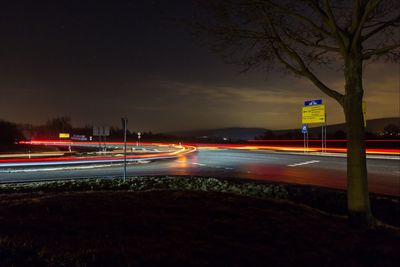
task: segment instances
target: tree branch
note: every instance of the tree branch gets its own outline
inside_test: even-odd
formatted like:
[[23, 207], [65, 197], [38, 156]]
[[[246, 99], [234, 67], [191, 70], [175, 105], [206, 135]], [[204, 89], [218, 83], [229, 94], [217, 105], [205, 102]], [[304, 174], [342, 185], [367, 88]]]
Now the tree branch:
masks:
[[289, 31], [284, 30], [284, 33], [291, 39], [296, 42], [301, 44], [305, 46], [323, 49], [329, 51], [336, 52], [340, 52], [340, 48], [331, 46], [318, 44], [319, 40], [315, 43], [312, 42], [298, 35], [291, 33], [287, 32]]
[[328, 87], [320, 80], [310, 71], [307, 68], [303, 76], [307, 77], [315, 85], [324, 93], [329, 96], [333, 98], [342, 106], [344, 105], [344, 95]]
[[333, 13], [328, 0], [324, 0], [325, 11], [327, 15], [326, 23], [332, 29], [335, 34], [335, 38], [338, 42], [338, 43], [341, 48], [343, 55], [345, 55], [347, 51], [348, 45], [348, 38], [341, 28], [337, 25], [336, 20]]
[[362, 5], [364, 4], [360, 2], [363, 0], [355, 0], [355, 5], [353, 8], [352, 20], [351, 27], [351, 31], [352, 33], [356, 32], [359, 25], [359, 20], [363, 12], [362, 11], [365, 7], [365, 5]]
[[289, 69], [295, 73], [302, 76], [306, 77], [323, 92], [329, 96], [333, 98], [343, 106], [344, 100], [344, 96], [335, 90], [331, 89], [327, 86], [321, 81], [309, 70], [300, 56], [292, 49], [287, 46], [283, 41], [276, 30], [270, 18], [265, 14], [266, 17], [271, 27], [273, 34], [279, 45], [285, 52], [288, 56], [294, 59], [300, 66], [300, 70], [294, 67], [286, 61], [283, 58], [280, 54], [278, 50], [273, 44], [273, 42], [270, 43], [272, 47], [279, 60]]
[[396, 49], [399, 48], [400, 48], [400, 44], [394, 44], [394, 45], [383, 47], [378, 49], [374, 49], [370, 51], [372, 52], [368, 52], [364, 54], [363, 55], [363, 59], [369, 59], [373, 56], [381, 55]]
[[307, 17], [300, 14], [287, 9], [271, 1], [267, 0], [265, 1], [267, 2], [274, 7], [281, 10], [284, 14], [288, 14], [293, 17], [297, 18], [304, 22], [308, 24], [316, 30], [321, 33], [325, 35], [330, 37], [334, 37], [332, 33], [327, 31], [323, 28], [314, 23], [312, 20]]
[[374, 29], [365, 35], [362, 39], [364, 41], [368, 39], [377, 33], [378, 33], [387, 27], [391, 26], [398, 22], [400, 22], [400, 15], [397, 16], [397, 17], [389, 21], [385, 22], [378, 27]]
[[291, 71], [298, 75], [302, 75], [300, 70], [293, 66], [285, 60], [284, 59], [280, 54], [278, 50], [274, 45], [275, 44], [271, 43], [271, 46], [275, 54], [280, 62], [284, 65]]
[[364, 6], [359, 6], [358, 9], [362, 9], [363, 12], [360, 13], [361, 17], [353, 18], [357, 20], [358, 21], [353, 21], [353, 25], [355, 25], [355, 31], [352, 31], [352, 35], [353, 37], [351, 45], [354, 48], [359, 41], [361, 37], [361, 32], [364, 25], [370, 15], [373, 11], [379, 4], [382, 0], [369, 0], [365, 6], [365, 10], [364, 11]]

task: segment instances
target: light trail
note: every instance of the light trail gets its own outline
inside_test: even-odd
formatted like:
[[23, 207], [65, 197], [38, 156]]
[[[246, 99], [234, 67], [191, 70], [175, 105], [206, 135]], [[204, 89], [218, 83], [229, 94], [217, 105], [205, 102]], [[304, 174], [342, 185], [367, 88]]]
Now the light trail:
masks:
[[[302, 143], [304, 140], [293, 140], [248, 140], [251, 144], [203, 144], [201, 143], [189, 144], [189, 146], [208, 148], [246, 149], [251, 150], [261, 149], [291, 152], [322, 152], [321, 147], [315, 146], [311, 146], [306, 149], [302, 146], [274, 145], [259, 145], [254, 143], [260, 142], [263, 143], [267, 142], [276, 143]], [[49, 140], [34, 140], [30, 141], [21, 141], [20, 144], [39, 145], [69, 146], [97, 146], [98, 143], [91, 141], [84, 142]], [[378, 154], [400, 156], [400, 149], [396, 148], [367, 148], [365, 153], [377, 155]], [[382, 143], [400, 145], [400, 139], [392, 139], [390, 140], [366, 140], [367, 143]], [[348, 148], [341, 147], [328, 147], [323, 150], [329, 153], [346, 153]], [[143, 145], [156, 146], [161, 146], [159, 147], [167, 146], [178, 147], [180, 145], [164, 143], [142, 142]], [[344, 140], [327, 140], [328, 143], [344, 143], [348, 141], [343, 139]], [[123, 142], [107, 142], [106, 145], [123, 145]], [[127, 145], [132, 146], [136, 146], [136, 142], [127, 142]], [[308, 140], [312, 143], [320, 143], [322, 140]]]
[[[248, 142], [253, 143], [264, 143], [268, 142], [275, 143], [283, 142], [296, 143], [305, 141], [302, 139], [273, 139], [269, 140], [263, 139], [265, 140], [247, 140]], [[364, 140], [368, 143], [375, 143], [373, 142], [382, 143], [400, 143], [400, 139], [366, 139], [368, 140]], [[337, 143], [337, 142], [341, 143], [349, 141], [346, 139], [338, 139], [332, 140], [334, 139], [329, 139], [325, 142]], [[312, 142], [321, 143], [321, 139], [310, 139], [307, 141]]]
[[[150, 142], [143, 142], [142, 145], [147, 146], [169, 147], [178, 148], [174, 151], [152, 153], [140, 155], [128, 155], [126, 160], [130, 161], [151, 160], [173, 158], [185, 155], [196, 151], [196, 148], [223, 149], [258, 150], [269, 150], [287, 152], [294, 152], [301, 153], [305, 152], [312, 153], [321, 153], [321, 147], [311, 146], [306, 149], [302, 146], [288, 145], [260, 145], [255, 142], [275, 142], [292, 143], [301, 142], [304, 140], [249, 140], [251, 144], [203, 144], [199, 143], [193, 144], [178, 145], [174, 144]], [[59, 165], [101, 163], [118, 163], [124, 160], [122, 154], [117, 156], [101, 156], [79, 157], [52, 157], [17, 159], [0, 159], [0, 167], [28, 166], [45, 165]], [[60, 146], [80, 146], [97, 147], [99, 143], [91, 141], [79, 141], [39, 140], [33, 140], [31, 141], [21, 141], [20, 144], [29, 145]], [[383, 155], [400, 156], [400, 149], [374, 148], [367, 148], [366, 153], [372, 155]], [[338, 153], [343, 154], [347, 152], [347, 149], [342, 147], [329, 147], [325, 149], [326, 153]], [[395, 143], [400, 142], [400, 140], [367, 140], [380, 143]], [[110, 146], [122, 146], [124, 142], [106, 142], [105, 145]], [[346, 140], [327, 140], [327, 142], [335, 143], [338, 142], [346, 142]], [[127, 146], [136, 146], [136, 142], [127, 142]], [[312, 142], [320, 142], [320, 140], [309, 140]]]
[[[314, 146], [306, 148], [306, 149], [302, 146], [265, 145], [259, 145], [253, 144], [255, 145], [241, 144], [191, 144], [200, 148], [217, 148], [236, 149], [259, 150], [269, 150], [289, 152], [323, 152], [321, 147]], [[366, 151], [367, 154], [375, 154], [400, 156], [400, 149], [373, 148], [367, 148]], [[325, 152], [330, 153], [346, 153], [348, 148], [338, 147], [324, 148]]]
[[[0, 159], [0, 167], [34, 166], [64, 165], [86, 164], [99, 163], [119, 163], [124, 161], [124, 155], [119, 156], [110, 156], [106, 157], [102, 156], [80, 157], [49, 157], [25, 159]], [[179, 149], [175, 151], [161, 153], [159, 152], [150, 154], [134, 155], [127, 155], [126, 157], [127, 161], [154, 160], [174, 158], [194, 152], [198, 149], [193, 146], [169, 145]], [[39, 141], [23, 141], [19, 144], [41, 145], [54, 146], [67, 146], [98, 145], [92, 142], [52, 141], [41, 140]], [[122, 142], [107, 142], [107, 145], [114, 145], [123, 144]], [[132, 146], [137, 144], [132, 142]], [[155, 145], [155, 142], [150, 144]]]

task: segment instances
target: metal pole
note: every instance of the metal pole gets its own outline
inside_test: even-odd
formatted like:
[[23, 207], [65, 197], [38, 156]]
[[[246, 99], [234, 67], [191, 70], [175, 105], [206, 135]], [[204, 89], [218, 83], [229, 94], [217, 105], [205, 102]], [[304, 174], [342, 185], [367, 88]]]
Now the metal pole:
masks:
[[326, 127], [327, 123], [327, 116], [325, 112], [325, 121], [324, 125], [325, 129], [324, 134], [324, 138], [325, 142], [324, 146], [324, 150], [326, 153], [327, 141], [326, 139], [327, 135], [327, 125]]
[[327, 128], [325, 123], [325, 125], [325, 153], [326, 151], [326, 130]]
[[323, 136], [323, 152], [326, 152], [325, 148], [326, 146], [326, 140], [325, 135], [326, 129], [324, 124], [323, 126], [323, 134], [322, 132]]
[[321, 152], [324, 152], [324, 125], [322, 125], [321, 130]]
[[324, 126], [322, 126], [322, 133], [320, 134], [322, 134], [321, 138], [322, 144], [322, 152], [324, 152]]
[[127, 151], [126, 153], [127, 147], [127, 118], [122, 118], [123, 123], [124, 127], [124, 172], [123, 179], [125, 182], [126, 178], [126, 157], [127, 155], [126, 156]]
[[308, 152], [308, 146], [309, 148], [308, 139], [309, 139], [308, 135], [308, 131], [307, 130], [306, 137], [306, 150], [307, 148], [306, 152]]

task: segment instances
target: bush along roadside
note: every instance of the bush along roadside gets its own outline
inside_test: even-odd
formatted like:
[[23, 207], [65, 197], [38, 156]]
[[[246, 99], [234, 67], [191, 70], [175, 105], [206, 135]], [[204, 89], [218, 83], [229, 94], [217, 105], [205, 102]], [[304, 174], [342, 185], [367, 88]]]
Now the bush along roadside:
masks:
[[26, 193], [41, 192], [45, 193], [52, 192], [79, 191], [123, 190], [134, 191], [157, 190], [190, 190], [211, 191], [227, 193], [233, 193], [248, 196], [263, 198], [284, 199], [288, 198], [287, 192], [284, 185], [276, 184], [259, 184], [255, 182], [232, 182], [227, 180], [214, 178], [190, 177], [172, 177], [167, 176], [163, 177], [132, 177], [125, 180], [119, 179], [88, 179], [42, 182], [37, 182], [14, 184], [6, 184], [0, 185], [0, 194], [11, 193]]
[[[178, 176], [158, 176], [154, 177], [131, 177], [125, 180], [119, 179], [101, 179], [103, 178], [39, 182], [12, 184], [4, 184], [0, 185], [0, 194], [21, 193], [40, 193], [63, 192], [89, 191], [126, 190], [136, 192], [150, 190], [194, 190], [230, 193], [259, 198], [291, 201], [299, 204], [303, 204], [316, 209], [333, 214], [340, 215], [346, 215], [347, 207], [346, 194], [344, 190], [332, 189], [310, 186], [270, 183], [237, 179], [210, 178], [204, 177]], [[371, 194], [371, 205], [375, 216], [381, 221], [385, 223], [400, 227], [400, 197], [386, 196]]]

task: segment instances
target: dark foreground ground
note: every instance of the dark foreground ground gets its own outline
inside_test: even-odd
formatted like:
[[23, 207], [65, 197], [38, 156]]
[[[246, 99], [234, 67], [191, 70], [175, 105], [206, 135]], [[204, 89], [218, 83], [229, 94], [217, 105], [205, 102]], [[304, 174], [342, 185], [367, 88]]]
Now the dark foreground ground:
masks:
[[135, 192], [120, 191], [116, 192], [20, 193], [0, 195], [0, 266], [206, 266], [397, 266], [400, 261], [400, 232], [381, 228], [374, 231], [364, 232], [350, 229], [344, 218], [325, 215], [312, 209], [282, 201], [266, 200], [224, 193], [163, 190]]

